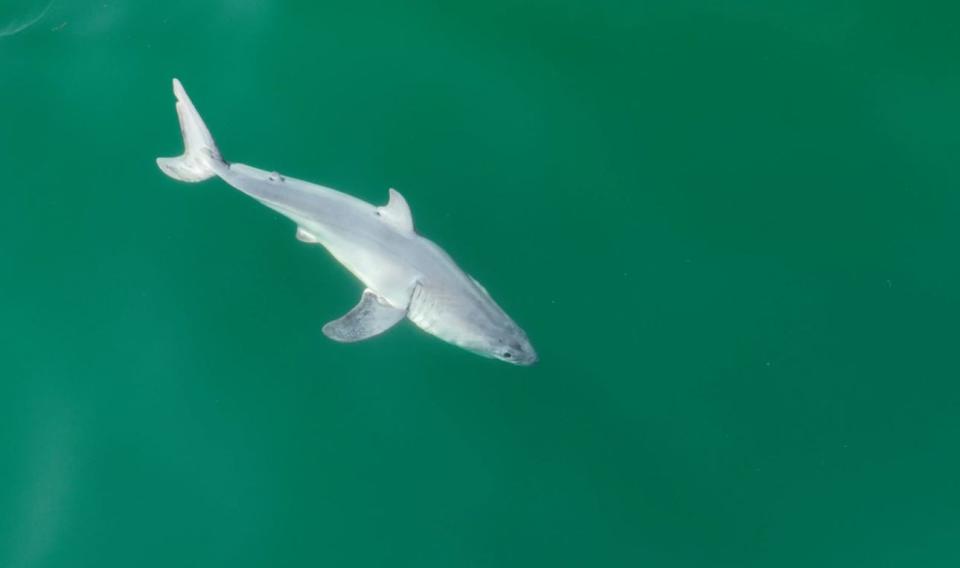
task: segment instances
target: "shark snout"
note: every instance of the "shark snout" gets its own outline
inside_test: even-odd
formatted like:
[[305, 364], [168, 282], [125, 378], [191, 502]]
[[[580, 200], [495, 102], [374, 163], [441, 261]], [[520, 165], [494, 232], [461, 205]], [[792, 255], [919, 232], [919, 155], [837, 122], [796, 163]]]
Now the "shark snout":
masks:
[[534, 364], [538, 362], [539, 358], [536, 352], [535, 352], [531, 346], [529, 350], [524, 357], [517, 360], [517, 364], [529, 366]]
[[537, 354], [532, 345], [525, 339], [520, 341], [512, 341], [508, 344], [508, 348], [503, 350], [499, 355], [499, 358], [504, 361], [518, 365], [527, 366], [535, 364], [539, 359]]

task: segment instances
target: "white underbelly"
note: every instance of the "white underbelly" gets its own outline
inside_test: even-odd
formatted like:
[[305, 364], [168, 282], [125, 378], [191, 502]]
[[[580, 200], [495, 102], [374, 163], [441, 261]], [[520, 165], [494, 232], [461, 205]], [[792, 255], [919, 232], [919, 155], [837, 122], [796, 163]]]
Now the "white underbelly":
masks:
[[322, 243], [338, 261], [368, 288], [387, 300], [394, 307], [406, 309], [417, 275], [397, 258], [391, 258], [381, 250], [374, 250], [335, 238], [321, 239]]

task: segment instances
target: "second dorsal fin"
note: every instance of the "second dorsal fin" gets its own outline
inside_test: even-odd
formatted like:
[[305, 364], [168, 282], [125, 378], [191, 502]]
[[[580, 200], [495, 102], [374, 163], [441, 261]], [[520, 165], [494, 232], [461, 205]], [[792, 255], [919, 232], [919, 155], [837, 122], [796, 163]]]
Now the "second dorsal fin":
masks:
[[410, 232], [414, 230], [412, 215], [409, 206], [404, 198], [399, 192], [390, 187], [389, 192], [389, 202], [384, 206], [377, 208], [377, 212], [383, 220], [398, 229], [403, 231]]

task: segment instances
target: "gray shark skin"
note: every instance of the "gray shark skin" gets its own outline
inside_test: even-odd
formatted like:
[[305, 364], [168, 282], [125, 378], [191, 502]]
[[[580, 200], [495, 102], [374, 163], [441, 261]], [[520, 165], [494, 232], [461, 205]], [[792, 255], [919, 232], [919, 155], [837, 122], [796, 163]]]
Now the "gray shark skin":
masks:
[[481, 355], [520, 365], [532, 365], [538, 358], [524, 331], [497, 305], [483, 286], [460, 269], [440, 247], [415, 232], [409, 206], [400, 193], [390, 188], [388, 205], [378, 207], [336, 190], [252, 167], [224, 160], [205, 124], [179, 81], [173, 79], [174, 93], [185, 149], [180, 157], [157, 159], [158, 166], [167, 175], [180, 181], [197, 182], [217, 176], [233, 187], [297, 223], [296, 237], [303, 242], [322, 245], [366, 286], [358, 305], [344, 316], [325, 325], [323, 333], [335, 341], [352, 342], [373, 337], [388, 330], [405, 317], [427, 332], [443, 340]]

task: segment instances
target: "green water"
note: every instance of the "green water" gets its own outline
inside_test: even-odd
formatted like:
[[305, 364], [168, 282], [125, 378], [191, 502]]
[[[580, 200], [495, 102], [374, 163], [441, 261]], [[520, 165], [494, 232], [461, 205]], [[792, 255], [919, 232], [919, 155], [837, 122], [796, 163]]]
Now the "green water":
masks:
[[[0, 567], [359, 566], [955, 567], [960, 563], [960, 361], [956, 358], [960, 308], [960, 6], [946, 2], [679, 0], [622, 1], [356, 2], [53, 0], [4, 0], [0, 5], [0, 186]], [[370, 342], [344, 346], [323, 338], [321, 326], [356, 304], [361, 286], [320, 249], [297, 242], [290, 222], [216, 180], [192, 186], [163, 177], [152, 161], [181, 149], [169, 79], [182, 78], [228, 158], [338, 188], [377, 204], [396, 186], [410, 202], [418, 230], [446, 248], [526, 328], [542, 359], [535, 368], [517, 368], [455, 349], [405, 324]]]

